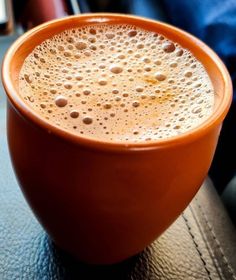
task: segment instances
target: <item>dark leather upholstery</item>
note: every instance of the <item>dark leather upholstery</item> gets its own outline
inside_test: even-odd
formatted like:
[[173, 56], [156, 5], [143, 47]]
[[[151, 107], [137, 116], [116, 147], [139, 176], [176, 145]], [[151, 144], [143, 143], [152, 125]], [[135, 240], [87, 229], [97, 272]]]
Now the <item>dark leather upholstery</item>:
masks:
[[90, 266], [75, 261], [55, 247], [36, 220], [24, 199], [18, 186], [12, 170], [7, 150], [5, 124], [5, 111], [2, 97], [0, 103], [0, 280], [44, 280], [79, 279], [107, 279], [111, 280], [120, 279], [140, 280], [159, 279], [180, 279], [236, 280], [236, 230], [232, 225], [223, 207], [221, 202], [209, 180], [205, 183], [190, 205], [178, 219], [163, 235], [140, 254], [120, 264], [109, 266]]

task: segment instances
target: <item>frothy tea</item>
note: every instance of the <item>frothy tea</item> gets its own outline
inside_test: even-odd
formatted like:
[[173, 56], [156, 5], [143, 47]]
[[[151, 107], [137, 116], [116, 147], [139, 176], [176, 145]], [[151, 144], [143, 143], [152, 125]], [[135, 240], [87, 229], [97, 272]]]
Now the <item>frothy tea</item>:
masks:
[[214, 102], [214, 91], [209, 77], [203, 66], [193, 55], [190, 51], [171, 41], [160, 34], [142, 29], [136, 26], [123, 24], [97, 24], [67, 30], [41, 43], [33, 51], [26, 59], [20, 72], [19, 85], [20, 94], [27, 104], [33, 108], [40, 116], [51, 123], [75, 134], [99, 140], [133, 142], [146, 141], [170, 137], [183, 133], [199, 125], [213, 112]]

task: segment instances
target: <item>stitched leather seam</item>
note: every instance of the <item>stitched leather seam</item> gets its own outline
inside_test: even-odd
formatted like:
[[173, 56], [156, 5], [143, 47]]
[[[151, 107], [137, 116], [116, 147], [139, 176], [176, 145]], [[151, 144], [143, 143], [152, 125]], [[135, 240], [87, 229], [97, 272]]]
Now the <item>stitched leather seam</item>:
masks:
[[198, 207], [205, 221], [208, 228], [218, 249], [222, 257], [222, 259], [228, 270], [231, 275], [233, 280], [236, 280], [236, 276], [229, 262], [224, 253], [221, 245], [218, 239], [217, 238], [215, 233], [208, 219], [206, 214], [203, 209], [199, 203], [197, 198], [195, 196], [195, 200]]
[[[207, 249], [213, 263], [217, 273], [220, 278], [221, 279], [225, 280], [225, 278], [223, 274], [222, 270], [219, 264], [217, 263], [216, 262], [213, 250], [212, 251], [210, 244], [209, 246], [209, 241], [205, 235], [205, 231], [207, 230], [203, 229], [203, 228], [202, 224], [196, 216], [195, 211], [194, 213], [194, 209], [191, 204], [189, 207], [189, 208], [192, 214], [194, 220], [198, 227], [199, 231]], [[205, 220], [204, 221], [205, 223]]]
[[199, 248], [199, 246], [191, 229], [191, 225], [190, 227], [188, 220], [185, 216], [183, 212], [182, 215], [182, 216], [184, 220], [187, 227], [189, 233], [191, 237], [196, 250], [197, 251], [202, 262], [205, 270], [207, 273], [209, 280], [213, 280], [211, 276], [211, 274], [208, 268], [207, 269], [206, 261], [205, 261], [202, 253]]

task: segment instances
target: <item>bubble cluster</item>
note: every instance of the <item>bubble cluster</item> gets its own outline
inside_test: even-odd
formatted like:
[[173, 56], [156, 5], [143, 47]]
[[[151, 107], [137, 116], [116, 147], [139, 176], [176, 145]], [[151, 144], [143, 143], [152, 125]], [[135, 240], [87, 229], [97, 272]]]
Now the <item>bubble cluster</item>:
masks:
[[212, 113], [214, 105], [214, 91], [210, 80], [202, 64], [186, 49], [157, 33], [143, 29], [137, 26], [122, 24], [94, 24], [64, 31], [45, 41], [35, 48], [25, 61], [20, 72], [19, 83], [20, 94], [27, 104], [49, 122], [53, 124], [80, 136], [110, 141], [137, 142], [156, 140], [181, 134], [199, 125]]

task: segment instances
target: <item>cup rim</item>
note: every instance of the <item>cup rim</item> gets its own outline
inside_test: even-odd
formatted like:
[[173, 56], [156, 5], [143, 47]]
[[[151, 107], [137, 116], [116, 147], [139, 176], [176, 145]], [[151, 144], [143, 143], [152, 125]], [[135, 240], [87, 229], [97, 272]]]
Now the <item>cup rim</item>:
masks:
[[[232, 100], [232, 84], [230, 76], [224, 64], [214, 51], [199, 39], [188, 33], [180, 29], [169, 24], [139, 16], [128, 15], [113, 13], [88, 13], [86, 14], [70, 16], [63, 18], [52, 20], [37, 26], [24, 34], [17, 39], [8, 50], [4, 58], [2, 65], [2, 81], [8, 98], [13, 105], [15, 109], [32, 122], [48, 132], [68, 141], [85, 146], [105, 150], [131, 151], [138, 150], [149, 150], [177, 145], [187, 143], [196, 139], [204, 135], [212, 127], [218, 125], [222, 122], [228, 111]], [[144, 23], [156, 25], [157, 29], [160, 28], [168, 30], [168, 32], [174, 32], [182, 36], [196, 46], [206, 54], [215, 64], [218, 68], [224, 82], [224, 93], [218, 106], [209, 117], [196, 127], [178, 135], [163, 139], [139, 142], [129, 142], [100, 140], [86, 136], [80, 136], [65, 129], [59, 127], [48, 122], [27, 105], [20, 96], [14, 86], [14, 83], [11, 74], [10, 65], [13, 57], [19, 48], [30, 38], [37, 35], [37, 33], [48, 27], [51, 28], [51, 27], [64, 22], [72, 20], [82, 20], [85, 24], [105, 23], [116, 19], [126, 19]]]

